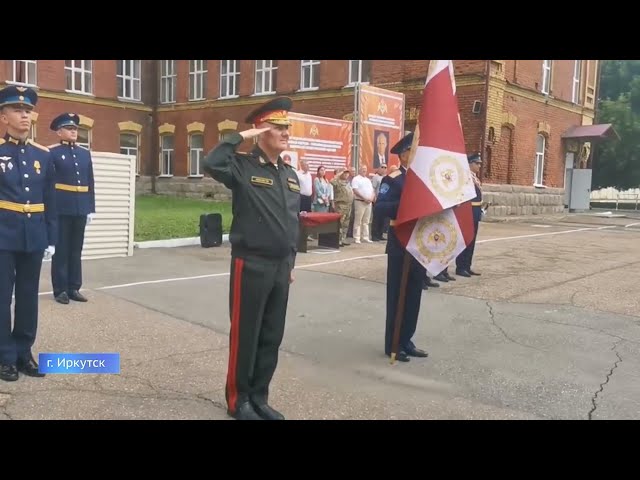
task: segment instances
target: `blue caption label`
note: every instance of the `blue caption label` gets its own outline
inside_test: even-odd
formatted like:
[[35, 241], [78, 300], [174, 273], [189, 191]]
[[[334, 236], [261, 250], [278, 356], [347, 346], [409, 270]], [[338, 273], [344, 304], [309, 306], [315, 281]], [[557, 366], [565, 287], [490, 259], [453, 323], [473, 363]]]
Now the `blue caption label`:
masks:
[[50, 374], [120, 374], [120, 353], [39, 353], [39, 372]]

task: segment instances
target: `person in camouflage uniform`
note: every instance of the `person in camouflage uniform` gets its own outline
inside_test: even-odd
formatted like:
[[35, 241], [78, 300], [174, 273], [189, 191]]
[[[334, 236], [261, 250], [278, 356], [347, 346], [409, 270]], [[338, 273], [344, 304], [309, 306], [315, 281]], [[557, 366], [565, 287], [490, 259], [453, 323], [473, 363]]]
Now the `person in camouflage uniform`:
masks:
[[345, 242], [349, 225], [354, 196], [349, 179], [349, 171], [343, 168], [339, 168], [335, 170], [334, 178], [331, 181], [334, 191], [334, 203], [336, 213], [341, 213], [340, 246], [345, 246], [350, 245]]

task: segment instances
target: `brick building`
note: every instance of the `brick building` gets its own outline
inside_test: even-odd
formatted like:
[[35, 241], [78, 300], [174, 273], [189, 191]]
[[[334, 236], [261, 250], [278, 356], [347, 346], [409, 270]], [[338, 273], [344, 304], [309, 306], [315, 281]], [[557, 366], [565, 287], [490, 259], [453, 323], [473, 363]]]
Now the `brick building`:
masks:
[[[0, 62], [0, 79], [37, 86], [40, 99], [33, 135], [37, 141], [46, 145], [57, 140], [47, 126], [57, 112], [73, 110], [83, 116], [81, 139], [94, 150], [136, 153], [139, 161], [139, 192], [150, 190], [153, 177], [156, 192], [190, 195], [226, 196], [224, 189], [202, 175], [200, 164], [203, 155], [217, 143], [224, 130], [249, 128], [242, 120], [256, 105], [275, 95], [291, 95], [297, 112], [339, 118], [350, 118], [354, 105], [354, 84], [361, 82], [406, 93], [406, 129], [414, 128], [427, 68], [427, 60], [164, 60], [158, 61], [120, 60], [70, 61], [52, 60], [8, 60]], [[490, 201], [505, 208], [504, 213], [532, 213], [544, 210], [533, 206], [550, 205], [546, 211], [562, 209], [566, 150], [579, 151], [562, 136], [571, 128], [593, 123], [598, 74], [598, 60], [454, 60], [461, 116], [468, 151], [483, 150], [485, 159], [483, 177]], [[544, 199], [535, 199], [527, 193], [543, 193]]]

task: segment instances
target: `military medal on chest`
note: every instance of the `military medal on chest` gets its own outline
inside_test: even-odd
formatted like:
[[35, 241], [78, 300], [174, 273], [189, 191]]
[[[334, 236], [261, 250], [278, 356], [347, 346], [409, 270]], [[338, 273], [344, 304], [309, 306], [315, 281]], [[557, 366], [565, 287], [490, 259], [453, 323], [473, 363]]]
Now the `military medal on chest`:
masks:
[[41, 166], [39, 161], [37, 160], [35, 161], [34, 162], [34, 167], [35, 169], [37, 174], [41, 174], [40, 173]]

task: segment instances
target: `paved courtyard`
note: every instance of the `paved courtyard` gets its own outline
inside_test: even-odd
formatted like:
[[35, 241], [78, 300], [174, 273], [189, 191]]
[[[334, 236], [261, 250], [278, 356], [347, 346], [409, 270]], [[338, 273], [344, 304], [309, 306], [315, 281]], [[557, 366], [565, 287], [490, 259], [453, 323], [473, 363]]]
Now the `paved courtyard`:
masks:
[[[534, 218], [516, 222], [482, 223], [474, 267], [483, 276], [461, 279], [424, 292], [415, 344], [431, 353], [429, 358], [391, 365], [383, 353], [386, 256], [383, 244], [352, 245], [339, 252], [315, 251], [298, 256], [297, 279], [292, 288], [287, 328], [272, 391], [272, 404], [292, 419], [640, 419], [640, 232], [640, 218], [586, 215], [571, 215], [552, 219]], [[120, 352], [122, 371], [120, 375], [49, 375], [43, 379], [21, 377], [17, 383], [0, 383], [0, 419], [226, 419], [224, 393], [227, 360], [229, 247], [213, 248], [192, 247], [136, 250], [133, 257], [85, 261], [85, 304], [59, 305], [52, 300], [48, 262], [42, 271], [39, 338], [33, 352]]]

